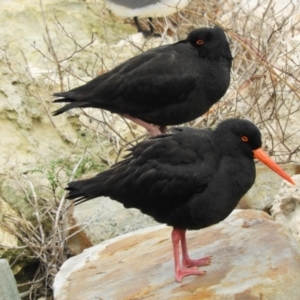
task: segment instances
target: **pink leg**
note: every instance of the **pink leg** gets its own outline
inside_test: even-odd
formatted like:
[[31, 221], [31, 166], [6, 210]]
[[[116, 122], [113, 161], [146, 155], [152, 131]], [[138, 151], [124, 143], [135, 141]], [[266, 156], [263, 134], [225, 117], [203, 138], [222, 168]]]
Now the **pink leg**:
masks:
[[198, 266], [209, 265], [211, 262], [212, 256], [208, 256], [197, 260], [191, 260], [188, 253], [186, 239], [186, 231], [184, 230], [177, 230], [179, 231], [181, 236], [182, 254], [182, 265], [185, 267], [191, 267]]
[[165, 126], [159, 126], [159, 129], [162, 134], [165, 134], [167, 129], [167, 127]]
[[200, 275], [205, 274], [205, 271], [198, 270], [194, 268], [181, 267], [180, 263], [179, 254], [179, 243], [181, 239], [182, 241], [182, 236], [186, 234], [184, 230], [175, 229], [175, 227], [172, 232], [172, 239], [174, 256], [175, 270], [175, 279], [177, 282], [181, 282], [183, 277], [191, 275]]
[[154, 137], [155, 136], [160, 135], [166, 132], [166, 127], [164, 126], [160, 126], [159, 128], [155, 126], [141, 120], [137, 118], [135, 118], [127, 114], [123, 114], [123, 116], [137, 124], [143, 127], [149, 132], [150, 136]]

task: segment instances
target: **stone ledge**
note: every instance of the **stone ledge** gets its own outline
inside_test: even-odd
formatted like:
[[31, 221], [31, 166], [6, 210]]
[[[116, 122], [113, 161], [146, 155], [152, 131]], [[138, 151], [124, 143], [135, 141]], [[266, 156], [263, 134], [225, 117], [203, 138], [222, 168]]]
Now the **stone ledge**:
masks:
[[284, 226], [271, 220], [270, 216], [263, 212], [252, 210], [237, 210], [221, 223], [199, 231], [191, 231], [187, 233], [188, 244], [192, 258], [198, 258], [209, 255], [214, 256], [211, 265], [205, 267], [207, 274], [200, 276], [192, 276], [184, 278], [182, 283], [178, 284], [174, 281], [173, 257], [170, 237], [171, 228], [164, 225], [131, 233], [112, 239], [86, 250], [81, 254], [71, 258], [65, 262], [54, 280], [54, 296], [56, 300], [79, 299], [91, 300], [96, 299], [109, 300], [155, 299], [240, 300], [244, 299], [251, 300], [257, 299], [272, 300], [299, 300], [300, 288], [299, 282], [300, 274], [300, 248], [292, 236]]

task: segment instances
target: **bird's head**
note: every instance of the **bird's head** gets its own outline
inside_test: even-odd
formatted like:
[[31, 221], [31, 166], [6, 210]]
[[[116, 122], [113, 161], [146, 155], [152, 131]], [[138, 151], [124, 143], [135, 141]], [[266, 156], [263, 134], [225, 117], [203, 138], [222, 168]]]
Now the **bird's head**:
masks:
[[212, 28], [202, 28], [196, 29], [190, 32], [186, 40], [186, 42], [190, 43], [192, 47], [196, 50], [200, 58], [201, 57], [211, 59], [213, 60], [218, 59], [221, 57], [225, 58], [231, 61], [232, 59], [228, 41], [224, 32], [220, 27], [216, 26]]
[[295, 184], [288, 174], [283, 171], [262, 149], [261, 146], [262, 145], [261, 134], [259, 130], [254, 124], [247, 120], [242, 120], [233, 118], [224, 121], [219, 124], [215, 131], [215, 140], [216, 146], [220, 149], [221, 153], [237, 157], [243, 156], [252, 159], [256, 158], [265, 164], [275, 172], [283, 178], [290, 182], [290, 183]]

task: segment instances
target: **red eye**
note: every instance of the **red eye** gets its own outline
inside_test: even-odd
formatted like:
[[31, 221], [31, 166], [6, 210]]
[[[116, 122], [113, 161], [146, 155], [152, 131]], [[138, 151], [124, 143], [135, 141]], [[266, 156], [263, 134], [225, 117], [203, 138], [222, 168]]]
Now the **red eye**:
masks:
[[200, 39], [196, 41], [197, 46], [198, 45], [200, 45], [204, 44], [204, 41]]
[[242, 136], [241, 139], [243, 142], [248, 142], [248, 137], [246, 136]]

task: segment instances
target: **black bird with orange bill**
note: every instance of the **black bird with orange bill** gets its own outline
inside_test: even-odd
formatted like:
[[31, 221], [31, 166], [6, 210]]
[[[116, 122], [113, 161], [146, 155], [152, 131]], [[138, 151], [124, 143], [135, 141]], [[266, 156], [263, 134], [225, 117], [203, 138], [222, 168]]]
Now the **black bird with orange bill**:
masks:
[[[161, 135], [144, 141], [131, 148], [129, 153], [124, 160], [115, 164], [112, 168], [89, 179], [70, 182], [67, 188], [68, 192], [67, 199], [74, 199], [76, 204], [101, 196], [107, 196], [121, 203], [127, 208], [136, 208], [151, 216], [157, 221], [173, 227], [172, 238], [175, 267], [175, 278], [177, 282], [181, 282], [184, 276], [205, 274], [196, 267], [210, 264], [211, 260], [210, 256], [194, 260], [189, 258], [185, 234], [187, 229], [195, 230], [207, 227], [222, 221], [230, 214], [244, 194], [250, 189], [255, 180], [256, 173], [254, 159], [258, 159], [286, 180], [293, 184], [293, 180], [262, 150], [261, 134], [257, 127], [249, 121], [237, 119], [229, 119], [220, 123], [215, 130], [206, 129], [176, 128], [171, 134]], [[180, 242], [182, 251], [182, 260], [180, 263]]]

